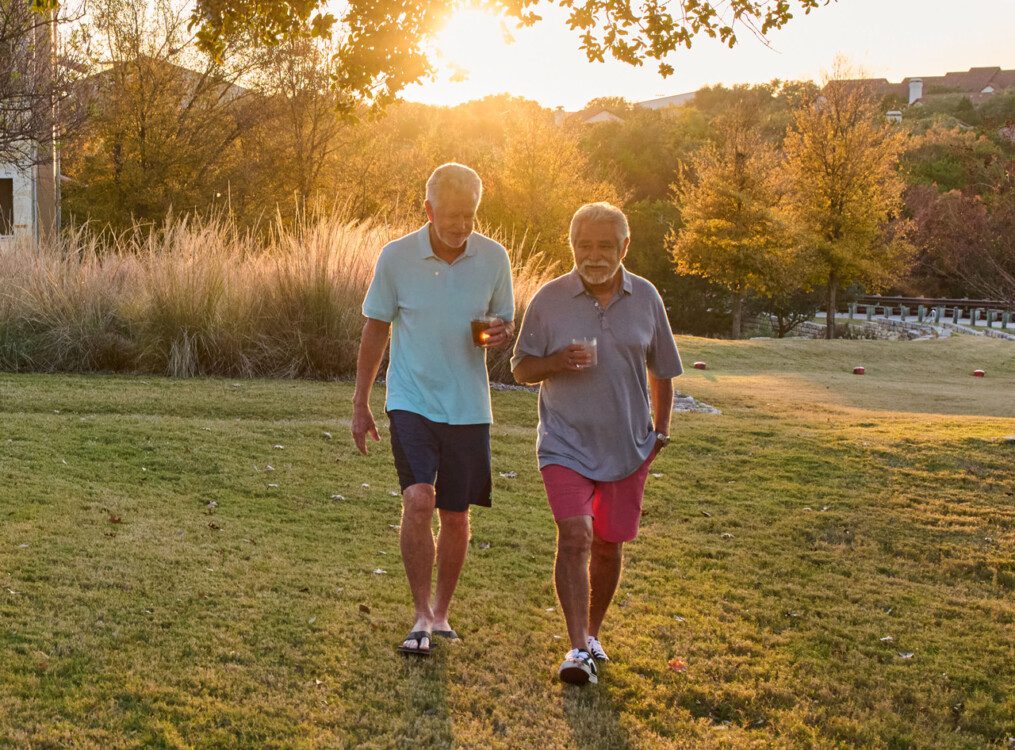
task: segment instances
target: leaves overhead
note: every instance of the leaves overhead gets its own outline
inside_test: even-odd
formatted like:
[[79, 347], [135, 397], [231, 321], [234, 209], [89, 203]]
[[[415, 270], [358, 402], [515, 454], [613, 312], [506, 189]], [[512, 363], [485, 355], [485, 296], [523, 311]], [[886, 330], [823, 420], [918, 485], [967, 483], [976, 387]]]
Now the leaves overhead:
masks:
[[[329, 11], [327, 0], [197, 0], [192, 19], [200, 46], [213, 55], [221, 54], [231, 37], [250, 34], [268, 46], [298, 36], [325, 37], [333, 35], [339, 43], [335, 85], [353, 101], [363, 101], [378, 105], [392, 100], [405, 86], [420, 80], [432, 72], [425, 44], [451, 14], [467, 4], [458, 0], [423, 2], [416, 0], [349, 0], [338, 18]], [[675, 71], [667, 59], [676, 50], [690, 48], [697, 38], [709, 36], [733, 48], [743, 31], [759, 38], [786, 25], [799, 12], [806, 14], [832, 0], [730, 0], [722, 3], [692, 0], [671, 3], [660, 0], [646, 0], [638, 5], [626, 0], [552, 0], [568, 13], [567, 23], [589, 60], [603, 62], [608, 57], [636, 66], [653, 60], [664, 77]], [[514, 19], [521, 25], [532, 25], [542, 19], [535, 11], [537, 0], [485, 0], [480, 4], [488, 10]]]

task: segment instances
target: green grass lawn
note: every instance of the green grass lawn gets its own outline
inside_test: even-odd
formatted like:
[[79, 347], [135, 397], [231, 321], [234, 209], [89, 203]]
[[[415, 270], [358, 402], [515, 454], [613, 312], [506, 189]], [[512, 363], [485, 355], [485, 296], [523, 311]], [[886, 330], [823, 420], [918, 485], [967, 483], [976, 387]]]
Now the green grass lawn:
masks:
[[[361, 459], [347, 436], [351, 386], [345, 383], [0, 375], [0, 747], [29, 748], [390, 748], [555, 748], [1004, 747], [1015, 732], [1015, 555], [1015, 447], [999, 439], [1015, 433], [1015, 347], [1009, 342], [957, 337], [923, 342], [679, 340], [685, 362], [708, 361], [677, 381], [679, 389], [723, 409], [722, 416], [674, 415], [674, 444], [658, 459], [648, 485], [642, 535], [628, 547], [625, 576], [602, 636], [612, 657], [597, 688], [564, 688], [554, 680], [565, 632], [550, 580], [554, 532], [534, 460], [535, 394], [495, 393], [494, 470], [519, 476], [495, 479], [495, 507], [473, 513], [473, 542], [452, 621], [466, 641], [457, 649], [444, 644], [430, 662], [404, 662], [392, 650], [412, 623], [398, 552], [396, 480], [385, 443]], [[666, 668], [674, 656], [688, 662], [684, 674]]]

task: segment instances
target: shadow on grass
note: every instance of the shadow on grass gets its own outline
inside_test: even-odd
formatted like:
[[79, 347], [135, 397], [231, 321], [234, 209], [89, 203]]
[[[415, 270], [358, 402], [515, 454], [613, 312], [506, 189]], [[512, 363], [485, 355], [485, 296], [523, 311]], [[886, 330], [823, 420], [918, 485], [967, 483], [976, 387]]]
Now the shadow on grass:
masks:
[[627, 735], [619, 722], [619, 712], [614, 703], [609, 689], [601, 685], [583, 687], [561, 686], [563, 714], [571, 729], [575, 745], [580, 750], [627, 750], [631, 747]]
[[398, 747], [452, 748], [453, 744], [453, 728], [447, 700], [447, 648], [435, 645], [431, 657], [401, 656], [401, 678], [399, 682], [398, 699], [402, 707], [400, 725], [396, 738]]

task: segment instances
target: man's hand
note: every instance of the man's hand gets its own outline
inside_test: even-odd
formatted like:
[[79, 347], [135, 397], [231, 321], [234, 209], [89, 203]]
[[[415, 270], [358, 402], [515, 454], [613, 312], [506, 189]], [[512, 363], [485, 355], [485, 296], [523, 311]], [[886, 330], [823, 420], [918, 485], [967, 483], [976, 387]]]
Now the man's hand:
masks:
[[485, 332], [487, 336], [486, 342], [486, 348], [500, 348], [511, 342], [513, 335], [514, 327], [513, 323], [507, 322], [500, 318], [495, 318], [493, 323], [487, 328]]
[[372, 413], [369, 405], [364, 403], [360, 405], [354, 405], [351, 428], [352, 437], [357, 448], [363, 455], [367, 455], [368, 451], [366, 437], [369, 433], [374, 442], [379, 442], [380, 438], [378, 434]]
[[553, 358], [556, 372], [579, 372], [591, 365], [592, 361], [592, 354], [583, 346], [579, 344], [571, 344], [550, 356]]

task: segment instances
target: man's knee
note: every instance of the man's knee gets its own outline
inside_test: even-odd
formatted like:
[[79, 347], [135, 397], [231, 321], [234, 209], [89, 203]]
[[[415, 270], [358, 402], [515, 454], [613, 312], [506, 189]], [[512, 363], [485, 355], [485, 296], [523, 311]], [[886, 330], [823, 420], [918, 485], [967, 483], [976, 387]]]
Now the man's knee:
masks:
[[622, 558], [623, 542], [609, 542], [597, 536], [593, 537], [591, 549], [591, 554], [595, 557], [603, 561], [616, 561]]
[[416, 520], [431, 519], [435, 504], [435, 493], [432, 485], [424, 484], [415, 484], [405, 489], [403, 493], [403, 514], [410, 519]]
[[590, 517], [576, 517], [578, 518], [565, 519], [558, 524], [558, 533], [557, 548], [559, 554], [569, 556], [578, 556], [588, 554], [593, 537]]
[[441, 530], [445, 529], [451, 532], [468, 534], [470, 525], [468, 510], [464, 511], [451, 511], [440, 509], [439, 513]]

